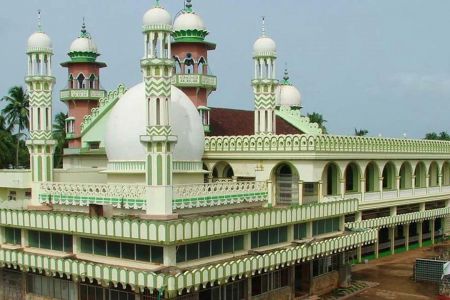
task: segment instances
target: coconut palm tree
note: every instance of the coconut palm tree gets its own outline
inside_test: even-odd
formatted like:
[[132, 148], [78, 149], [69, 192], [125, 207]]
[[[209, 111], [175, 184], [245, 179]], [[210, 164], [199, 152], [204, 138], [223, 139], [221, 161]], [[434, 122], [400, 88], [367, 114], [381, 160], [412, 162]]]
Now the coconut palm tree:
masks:
[[8, 168], [11, 163], [13, 159], [13, 153], [15, 146], [14, 139], [11, 133], [8, 129], [6, 125], [5, 119], [4, 117], [0, 115], [0, 168]]
[[364, 129], [357, 130], [355, 127], [354, 132], [355, 130], [355, 136], [366, 136], [368, 134], [368, 130]]
[[56, 141], [56, 147], [54, 157], [54, 166], [58, 168], [62, 167], [62, 163], [63, 151], [66, 145], [66, 141], [65, 120], [67, 119], [68, 115], [64, 113], [60, 112], [60, 113], [56, 115], [54, 120], [53, 127], [53, 137]]
[[327, 122], [320, 113], [312, 112], [314, 113], [309, 114], [308, 112], [307, 116], [309, 119], [311, 123], [317, 123], [319, 127], [320, 128], [321, 128], [323, 133], [326, 134], [327, 134], [327, 130], [325, 126], [326, 121]]
[[29, 100], [28, 96], [24, 90], [21, 86], [15, 86], [10, 88], [7, 96], [5, 96], [0, 100], [7, 102], [5, 107], [2, 112], [8, 125], [8, 130], [17, 130], [16, 137], [16, 159], [15, 163], [16, 169], [19, 165], [19, 151], [20, 141], [23, 136], [23, 131], [28, 130], [29, 128]]

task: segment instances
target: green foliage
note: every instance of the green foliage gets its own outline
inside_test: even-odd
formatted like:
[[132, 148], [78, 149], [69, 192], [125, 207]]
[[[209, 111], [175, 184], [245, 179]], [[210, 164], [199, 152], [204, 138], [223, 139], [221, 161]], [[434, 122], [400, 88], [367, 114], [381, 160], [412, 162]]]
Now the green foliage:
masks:
[[355, 136], [366, 136], [368, 134], [368, 130], [364, 129], [361, 129], [359, 130], [355, 128], [354, 130], [355, 132]]
[[23, 131], [28, 130], [29, 126], [28, 115], [29, 117], [29, 98], [22, 86], [14, 86], [8, 90], [8, 95], [4, 96], [1, 100], [6, 102], [6, 107], [2, 110], [2, 114], [4, 117], [4, 121], [8, 124], [7, 128], [10, 133], [15, 130], [14, 139], [16, 143], [15, 147], [15, 168], [27, 166], [27, 161], [20, 161], [21, 153], [27, 151], [24, 143], [22, 143], [24, 136]]
[[317, 123], [320, 129], [321, 127], [323, 134], [327, 134], [327, 130], [325, 126], [326, 121], [327, 122], [320, 113], [312, 112], [314, 113], [309, 114], [308, 112], [307, 116], [309, 119], [311, 123]]
[[428, 140], [441, 140], [450, 141], [450, 135], [445, 131], [443, 131], [438, 134], [435, 132], [428, 133], [425, 135], [425, 139]]
[[53, 138], [57, 141], [54, 156], [54, 167], [57, 168], [62, 168], [63, 156], [63, 151], [65, 147], [67, 147], [66, 139], [65, 122], [68, 116], [67, 114], [61, 112], [55, 116], [55, 119], [53, 125]]

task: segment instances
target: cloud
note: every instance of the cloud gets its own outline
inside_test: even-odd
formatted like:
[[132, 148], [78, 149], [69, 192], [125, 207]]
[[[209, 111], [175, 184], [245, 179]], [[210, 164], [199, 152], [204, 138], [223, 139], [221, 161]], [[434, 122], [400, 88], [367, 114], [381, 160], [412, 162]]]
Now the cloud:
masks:
[[429, 74], [407, 73], [398, 73], [388, 78], [389, 83], [395, 88], [406, 90], [407, 92], [418, 93], [434, 94], [440, 96], [450, 96], [450, 74]]

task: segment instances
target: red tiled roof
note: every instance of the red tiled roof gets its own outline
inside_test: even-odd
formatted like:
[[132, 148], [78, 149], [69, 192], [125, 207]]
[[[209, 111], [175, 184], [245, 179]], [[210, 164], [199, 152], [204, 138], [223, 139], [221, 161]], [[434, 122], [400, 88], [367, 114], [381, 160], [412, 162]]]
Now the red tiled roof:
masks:
[[[254, 135], [254, 112], [252, 111], [224, 108], [211, 108], [210, 115], [210, 126], [211, 132], [207, 135], [214, 136], [221, 136], [244, 135]], [[302, 132], [283, 119], [277, 116], [276, 119], [276, 134], [301, 134]]]

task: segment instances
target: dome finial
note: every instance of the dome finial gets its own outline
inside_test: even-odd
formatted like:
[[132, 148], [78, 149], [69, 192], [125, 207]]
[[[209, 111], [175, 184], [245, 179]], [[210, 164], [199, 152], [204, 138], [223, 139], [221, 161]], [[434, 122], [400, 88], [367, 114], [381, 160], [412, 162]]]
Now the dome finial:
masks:
[[88, 32], [87, 32], [85, 20], [85, 17], [83, 17], [83, 20], [82, 24], [80, 37], [83, 38], [88, 38], [90, 37]]
[[156, 0], [156, 4], [155, 7], [160, 7], [160, 0]]
[[262, 16], [262, 37], [265, 37], [266, 36], [265, 27], [265, 16]]
[[187, 12], [191, 12], [193, 11], [192, 6], [192, 0], [186, 0], [185, 3], [185, 11]]
[[285, 68], [283, 80], [283, 84], [290, 84], [289, 79], [289, 75], [288, 71], [287, 64], [285, 64]]
[[42, 32], [41, 16], [41, 11], [39, 8], [38, 13], [38, 32]]

